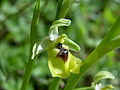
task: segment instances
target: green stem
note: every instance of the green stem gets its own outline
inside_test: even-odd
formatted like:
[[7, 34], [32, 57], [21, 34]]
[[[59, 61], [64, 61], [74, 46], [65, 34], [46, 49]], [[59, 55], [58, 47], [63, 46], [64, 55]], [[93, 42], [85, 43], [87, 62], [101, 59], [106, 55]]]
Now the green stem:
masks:
[[84, 87], [82, 88], [77, 88], [73, 90], [94, 90], [94, 88], [92, 87]]
[[57, 77], [54, 77], [51, 85], [50, 86], [49, 90], [58, 90], [60, 81], [61, 81], [61, 79]]
[[[58, 78], [53, 78], [53, 80], [51, 84], [50, 85], [49, 90], [58, 90], [59, 87], [58, 87], [61, 80], [61, 79], [57, 77]], [[64, 0], [58, 0], [57, 8], [56, 19], [54, 20], [57, 20], [59, 15], [60, 8], [62, 4], [62, 1]]]
[[75, 74], [71, 76], [64, 90], [73, 90], [75, 86], [76, 86], [78, 82], [82, 77], [85, 73], [86, 72], [87, 72], [90, 67], [103, 56], [107, 53], [116, 48], [119, 46], [120, 46], [120, 39], [116, 40], [115, 40], [107, 43], [106, 46], [103, 47], [99, 47], [97, 48], [90, 54], [81, 67], [81, 70], [79, 74], [75, 75]]
[[29, 83], [29, 80], [31, 76], [32, 69], [34, 65], [35, 61], [35, 59], [31, 59], [32, 53], [32, 48], [34, 44], [38, 39], [38, 35], [37, 26], [39, 18], [40, 12], [40, 0], [36, 0], [36, 4], [34, 10], [34, 12], [31, 25], [30, 36], [30, 48], [29, 57], [29, 61], [28, 61], [24, 76], [23, 82], [21, 88], [21, 90], [28, 90], [27, 87]]
[[81, 66], [81, 70], [79, 74], [75, 75], [75, 74], [71, 76], [67, 84], [66, 85], [65, 89], [63, 90], [73, 90], [75, 86], [76, 86], [78, 82], [85, 73], [85, 71], [86, 73], [89, 68], [94, 62], [91, 62], [96, 60], [100, 57], [98, 57], [98, 53], [95, 49], [89, 56], [86, 60], [88, 60], [88, 62], [86, 62]]
[[76, 75], [75, 74], [71, 76], [67, 84], [66, 85], [65, 89], [63, 90], [73, 90], [75, 86], [76, 86], [78, 82], [82, 77], [85, 73], [86, 72], [87, 72], [90, 67], [103, 56], [112, 50], [120, 46], [120, 38], [116, 39], [115, 38], [119, 35], [120, 31], [120, 17], [118, 17], [118, 18], [111, 29], [105, 37], [97, 48], [88, 56], [86, 60], [84, 60], [82, 67], [81, 65], [80, 73]]
[[[81, 70], [79, 74], [70, 75], [72, 76], [70, 78], [64, 89], [65, 90], [73, 90], [74, 88], [77, 84], [80, 79], [84, 74], [89, 67], [91, 66], [89, 64], [86, 63], [86, 64], [83, 64], [81, 67]], [[90, 60], [94, 60], [92, 59], [96, 60], [97, 56], [97, 55], [96, 51], [92, 51], [94, 52], [90, 54], [92, 55], [89, 55], [88, 59]], [[89, 65], [89, 66], [85, 66], [87, 64], [87, 65]]]
[[[72, 0], [58, 0], [58, 5], [57, 10], [56, 19], [64, 18], [66, 15], [68, 11]], [[58, 87], [61, 80], [60, 78], [53, 78], [53, 81], [51, 85], [50, 86], [50, 90], [58, 90]]]
[[25, 72], [23, 81], [22, 85], [21, 90], [26, 90], [28, 86], [29, 81], [31, 74], [33, 66], [34, 66], [35, 60], [29, 60], [27, 64], [27, 67]]

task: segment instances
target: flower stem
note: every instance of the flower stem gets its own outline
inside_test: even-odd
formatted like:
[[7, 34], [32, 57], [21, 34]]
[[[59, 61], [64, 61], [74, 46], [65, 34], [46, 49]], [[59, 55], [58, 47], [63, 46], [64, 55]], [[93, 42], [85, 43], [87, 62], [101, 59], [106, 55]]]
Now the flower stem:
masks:
[[81, 65], [81, 70], [79, 74], [75, 75], [72, 75], [67, 83], [65, 89], [63, 90], [73, 90], [75, 86], [76, 86], [78, 82], [82, 77], [85, 73], [86, 72], [87, 72], [90, 67], [103, 56], [112, 50], [120, 46], [120, 37], [116, 37], [119, 35], [120, 31], [120, 17], [118, 17], [116, 21], [110, 31], [109, 31], [105, 37], [95, 50], [85, 59], [82, 66]]
[[[62, 18], [64, 18], [66, 15], [70, 7], [71, 1], [73, 0], [58, 0], [58, 5], [57, 9], [56, 20]], [[59, 82], [60, 84], [61, 79], [57, 77], [58, 78], [53, 78], [53, 81], [50, 86], [49, 90], [58, 90]]]
[[61, 81], [61, 79], [57, 77], [54, 77], [51, 85], [50, 86], [49, 90], [58, 90], [60, 81]]
[[27, 67], [25, 72], [23, 81], [22, 85], [21, 90], [26, 90], [26, 89], [28, 85], [31, 74], [33, 66], [34, 66], [35, 60], [29, 60], [27, 64]]
[[29, 83], [29, 80], [31, 76], [32, 69], [34, 65], [35, 61], [35, 59], [31, 59], [32, 53], [32, 48], [34, 44], [38, 39], [38, 35], [37, 26], [39, 18], [40, 12], [40, 0], [36, 0], [36, 4], [34, 10], [34, 12], [31, 25], [30, 36], [30, 48], [29, 57], [27, 65], [25, 72], [24, 77], [21, 88], [21, 90], [28, 90], [27, 87]]

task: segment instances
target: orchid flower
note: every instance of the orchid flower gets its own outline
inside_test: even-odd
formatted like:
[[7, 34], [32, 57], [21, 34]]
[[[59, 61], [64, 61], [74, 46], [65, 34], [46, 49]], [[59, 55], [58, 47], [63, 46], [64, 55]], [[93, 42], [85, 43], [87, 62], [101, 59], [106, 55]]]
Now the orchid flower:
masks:
[[70, 20], [65, 19], [62, 19], [55, 21], [50, 28], [49, 36], [45, 38], [40, 42], [35, 43], [33, 47], [32, 53], [33, 53], [31, 58], [33, 59], [40, 53], [45, 50], [47, 50], [48, 56], [48, 64], [50, 71], [51, 72], [53, 77], [67, 78], [70, 74], [71, 73], [78, 74], [80, 72], [80, 68], [82, 64], [82, 61], [78, 58], [71, 54], [70, 50], [77, 51], [77, 53], [80, 49], [79, 45], [78, 45], [74, 42], [68, 38], [66, 34], [63, 34], [59, 35], [58, 31], [58, 27], [61, 26], [69, 26], [71, 22]]

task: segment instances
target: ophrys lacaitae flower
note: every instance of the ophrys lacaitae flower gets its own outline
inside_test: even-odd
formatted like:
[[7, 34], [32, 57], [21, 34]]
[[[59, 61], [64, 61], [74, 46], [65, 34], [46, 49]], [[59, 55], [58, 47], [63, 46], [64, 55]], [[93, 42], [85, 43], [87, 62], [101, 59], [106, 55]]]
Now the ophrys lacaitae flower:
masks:
[[35, 58], [36, 55], [40, 53], [39, 52], [46, 50], [47, 50], [48, 56], [48, 65], [53, 77], [67, 78], [70, 74], [71, 72], [77, 74], [79, 73], [81, 64], [82, 64], [82, 61], [78, 58], [72, 55], [70, 51], [70, 50], [77, 51], [77, 53], [80, 49], [80, 47], [74, 42], [68, 38], [66, 34], [63, 34], [59, 35], [58, 32], [58, 27], [61, 26], [69, 26], [70, 24], [70, 20], [62, 19], [55, 21], [51, 27], [50, 26], [50, 30], [49, 37], [44, 38], [41, 42], [36, 43], [33, 48], [33, 54], [32, 58]]

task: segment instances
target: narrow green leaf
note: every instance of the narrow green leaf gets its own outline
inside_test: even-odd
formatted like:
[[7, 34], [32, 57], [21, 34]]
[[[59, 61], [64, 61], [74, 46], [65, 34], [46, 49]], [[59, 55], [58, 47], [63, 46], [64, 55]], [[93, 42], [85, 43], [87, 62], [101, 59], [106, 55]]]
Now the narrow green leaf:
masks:
[[30, 79], [33, 66], [34, 66], [35, 60], [33, 60], [31, 59], [32, 53], [32, 48], [34, 44], [38, 39], [37, 35], [38, 36], [37, 26], [39, 18], [40, 10], [40, 0], [36, 0], [36, 4], [34, 10], [34, 12], [31, 25], [30, 36], [30, 47], [29, 58], [25, 72], [24, 77], [21, 88], [21, 90], [29, 90], [27, 88], [29, 83], [29, 79]]
[[63, 18], [65, 17], [71, 5], [72, 0], [63, 0], [61, 7], [59, 12], [58, 19]]
[[34, 12], [31, 25], [30, 36], [31, 48], [38, 39], [38, 35], [37, 26], [39, 20], [40, 10], [40, 0], [37, 0], [36, 3], [34, 10]]
[[113, 25], [112, 27], [103, 40], [102, 39], [101, 45], [105, 44], [109, 41], [114, 39], [115, 38], [119, 35], [120, 35], [120, 15], [116, 20], [116, 21]]
[[58, 0], [57, 7], [56, 20], [60, 18], [58, 18], [59, 14], [59, 13], [63, 0]]

